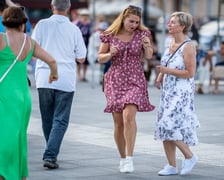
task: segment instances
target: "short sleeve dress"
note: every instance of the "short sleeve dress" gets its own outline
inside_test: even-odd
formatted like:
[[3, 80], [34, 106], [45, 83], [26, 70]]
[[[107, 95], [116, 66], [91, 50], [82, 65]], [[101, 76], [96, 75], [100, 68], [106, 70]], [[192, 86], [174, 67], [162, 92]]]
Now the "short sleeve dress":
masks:
[[143, 31], [137, 30], [131, 41], [127, 42], [123, 42], [115, 36], [108, 34], [101, 34], [100, 38], [103, 43], [108, 43], [109, 46], [114, 45], [118, 47], [118, 51], [117, 55], [113, 56], [111, 60], [111, 65], [109, 69], [105, 75], [104, 84], [104, 91], [107, 101], [107, 105], [104, 111], [109, 113], [114, 112], [122, 112], [126, 104], [136, 104], [138, 111], [142, 112], [146, 111], [150, 111], [154, 110], [154, 106], [150, 104], [147, 88], [147, 83], [145, 78], [143, 69], [142, 64], [142, 36], [145, 35], [150, 36], [150, 31]]
[[[27, 56], [23, 61], [17, 61], [15, 65], [0, 84], [0, 135], [1, 139], [0, 152], [0, 176], [2, 176], [7, 180], [21, 180], [22, 177], [28, 177], [27, 152], [27, 129], [31, 111], [31, 97], [27, 79], [27, 65], [32, 56], [33, 52], [33, 45], [31, 50]], [[12, 50], [7, 44], [5, 48], [0, 51], [0, 78], [11, 64], [16, 57]], [[4, 33], [3, 36], [6, 42], [6, 37]]]
[[[173, 141], [179, 140], [183, 141], [187, 144], [193, 146], [197, 144], [198, 140], [196, 130], [200, 125], [195, 112], [194, 99], [195, 86], [194, 82], [194, 78], [179, 78], [175, 76], [168, 74], [164, 74], [161, 98], [160, 99], [160, 105], [158, 109], [158, 118], [156, 124], [155, 135], [155, 139], [162, 140], [162, 141], [166, 140]], [[169, 48], [167, 48], [161, 60], [161, 63], [164, 67], [167, 63], [167, 67], [175, 69], [184, 70], [185, 66], [183, 56], [183, 50], [186, 44], [191, 42], [187, 42], [178, 50], [168, 63], [167, 62], [171, 55]]]

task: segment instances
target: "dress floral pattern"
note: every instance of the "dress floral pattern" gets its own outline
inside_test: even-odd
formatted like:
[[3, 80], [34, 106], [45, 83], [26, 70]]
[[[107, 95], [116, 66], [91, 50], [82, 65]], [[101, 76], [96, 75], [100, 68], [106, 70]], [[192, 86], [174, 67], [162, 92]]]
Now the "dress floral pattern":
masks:
[[[182, 140], [187, 144], [193, 146], [197, 144], [198, 140], [196, 132], [196, 128], [200, 126], [199, 122], [195, 113], [194, 100], [194, 78], [190, 78], [186, 79], [177, 77], [169, 74], [165, 74], [163, 80], [162, 92], [160, 101], [160, 105], [158, 111], [158, 117], [156, 125], [155, 134], [155, 139], [163, 140]], [[184, 70], [185, 66], [183, 56], [183, 51], [184, 47], [187, 43], [184, 44], [175, 54], [168, 63], [167, 67], [175, 69]], [[169, 48], [167, 48], [161, 60], [161, 64], [165, 66], [170, 55]]]
[[155, 107], [149, 103], [149, 98], [147, 88], [147, 83], [144, 74], [142, 64], [142, 42], [141, 40], [143, 35], [150, 36], [150, 31], [143, 31], [137, 30], [131, 41], [127, 42], [123, 42], [115, 36], [106, 34], [101, 34], [100, 38], [102, 42], [107, 43], [111, 46], [112, 45], [118, 46], [118, 52], [111, 60], [111, 65], [109, 69], [105, 75], [104, 84], [104, 91], [107, 101], [107, 105], [104, 112], [121, 112], [126, 104], [136, 104], [139, 111], [143, 112], [144, 111], [152, 111]]

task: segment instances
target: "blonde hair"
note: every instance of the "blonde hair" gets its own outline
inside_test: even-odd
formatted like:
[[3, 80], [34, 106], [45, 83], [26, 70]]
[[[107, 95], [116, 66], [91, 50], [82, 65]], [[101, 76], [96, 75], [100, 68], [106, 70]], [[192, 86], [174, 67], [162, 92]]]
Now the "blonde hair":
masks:
[[191, 27], [193, 23], [193, 19], [191, 14], [184, 12], [174, 12], [171, 16], [171, 17], [176, 16], [174, 17], [178, 17], [180, 25], [183, 26], [185, 26], [183, 30], [183, 33], [186, 34], [191, 30]]
[[105, 31], [106, 34], [111, 34], [115, 35], [122, 29], [123, 25], [123, 23], [124, 19], [131, 15], [134, 15], [139, 16], [140, 20], [139, 27], [138, 25], [137, 29], [142, 30], [147, 30], [148, 28], [142, 24], [141, 17], [142, 17], [141, 8], [136, 6], [129, 5], [127, 8], [122, 11], [119, 15], [113, 22]]

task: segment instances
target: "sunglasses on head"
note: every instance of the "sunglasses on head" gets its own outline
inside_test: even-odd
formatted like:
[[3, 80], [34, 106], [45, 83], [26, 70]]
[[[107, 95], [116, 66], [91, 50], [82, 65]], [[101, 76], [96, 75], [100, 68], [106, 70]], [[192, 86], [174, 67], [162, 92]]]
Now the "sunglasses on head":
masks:
[[20, 9], [24, 11], [25, 11], [25, 7], [23, 6], [19, 6]]
[[140, 13], [141, 13], [142, 9], [139, 7], [133, 5], [129, 5], [128, 8], [134, 10], [135, 10]]

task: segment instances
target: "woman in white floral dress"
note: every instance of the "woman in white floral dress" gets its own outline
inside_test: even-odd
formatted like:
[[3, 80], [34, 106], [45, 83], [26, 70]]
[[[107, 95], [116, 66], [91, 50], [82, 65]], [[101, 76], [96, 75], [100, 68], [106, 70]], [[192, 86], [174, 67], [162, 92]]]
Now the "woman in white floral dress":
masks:
[[[185, 160], [183, 160], [181, 173], [179, 174], [184, 175], [190, 173], [198, 159], [197, 155], [193, 154], [189, 147], [197, 144], [198, 142], [196, 131], [196, 128], [200, 126], [195, 113], [194, 100], [194, 94], [195, 90], [194, 83], [194, 76], [196, 68], [196, 49], [193, 43], [189, 39], [187, 34], [191, 27], [192, 23], [192, 17], [190, 14], [182, 12], [174, 12], [171, 16], [168, 26], [168, 31], [172, 38], [169, 47], [166, 49], [161, 61], [161, 66], [157, 67], [160, 71], [160, 77], [164, 77], [156, 79], [156, 84], [157, 88], [161, 88], [162, 93], [158, 113], [158, 117], [155, 132], [155, 139], [162, 140], [168, 163], [158, 174], [161, 175], [171, 175], [178, 174], [178, 170], [176, 166], [176, 147], [183, 153]], [[185, 42], [176, 52], [174, 51], [184, 42]], [[172, 58], [168, 58], [175, 52]]]

